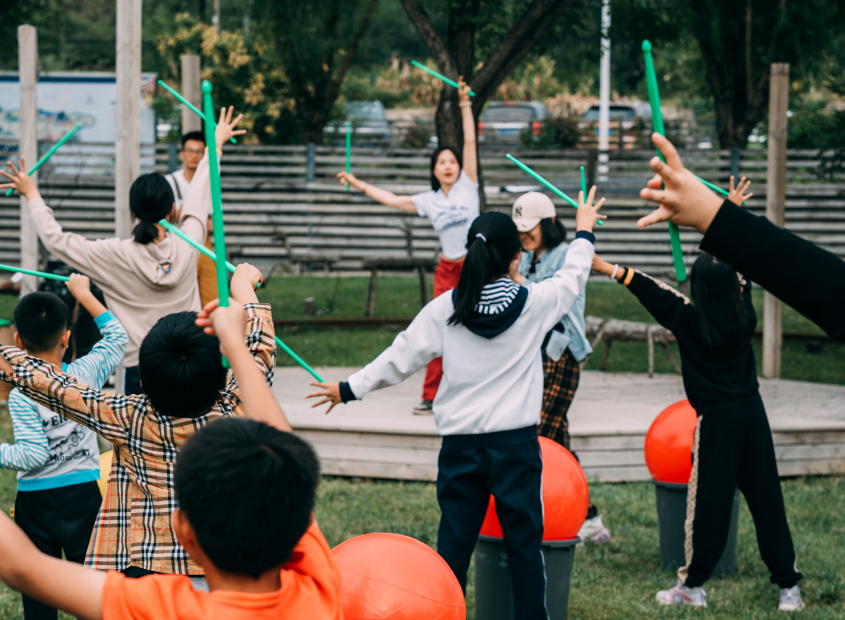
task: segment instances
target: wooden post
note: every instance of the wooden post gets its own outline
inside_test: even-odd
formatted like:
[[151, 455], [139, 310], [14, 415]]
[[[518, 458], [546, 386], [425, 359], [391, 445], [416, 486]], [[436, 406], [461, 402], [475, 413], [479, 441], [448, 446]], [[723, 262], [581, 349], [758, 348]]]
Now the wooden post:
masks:
[[[29, 169], [38, 161], [37, 122], [38, 110], [37, 99], [38, 64], [37, 29], [30, 25], [20, 25], [18, 29], [20, 103], [20, 134], [19, 149]], [[21, 267], [32, 270], [38, 270], [39, 243], [37, 233], [30, 217], [27, 201], [22, 195], [20, 201], [20, 261]], [[38, 286], [37, 278], [33, 276], [24, 276], [21, 285], [21, 296], [36, 291]], [[38, 172], [31, 176], [37, 185]]]
[[116, 29], [116, 113], [115, 124], [116, 128], [115, 143], [115, 235], [120, 238], [128, 238], [131, 234], [134, 219], [129, 208], [129, 191], [132, 184], [140, 173], [140, 160], [141, 40], [142, 0], [117, 0]]
[[[199, 55], [181, 55], [181, 93], [187, 100], [198, 108], [202, 109], [201, 90], [201, 60]], [[181, 131], [182, 135], [194, 131], [202, 131], [202, 125], [200, 117], [185, 106], [182, 106], [182, 118]]]
[[[777, 226], [784, 227], [785, 213], [788, 93], [790, 64], [782, 63], [771, 64], [767, 172], [766, 207], [766, 217]], [[782, 334], [782, 302], [768, 292], [764, 293], [763, 350], [763, 376], [767, 378], [779, 378], [781, 374]]]

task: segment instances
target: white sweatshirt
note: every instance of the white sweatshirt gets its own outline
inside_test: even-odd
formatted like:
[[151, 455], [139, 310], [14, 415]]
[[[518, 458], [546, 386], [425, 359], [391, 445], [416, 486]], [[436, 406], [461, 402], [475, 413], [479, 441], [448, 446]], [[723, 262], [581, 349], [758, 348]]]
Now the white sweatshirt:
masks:
[[539, 424], [542, 405], [543, 377], [541, 346], [545, 336], [568, 312], [585, 286], [590, 272], [594, 251], [593, 243], [585, 239], [575, 239], [570, 245], [564, 265], [552, 278], [528, 285], [528, 297], [519, 318], [504, 332], [490, 339], [475, 334], [462, 325], [446, 325], [454, 310], [451, 291], [441, 295], [424, 307], [407, 329], [398, 335], [391, 346], [372, 362], [348, 378], [349, 387], [358, 400], [371, 391], [399, 383], [438, 356], [443, 356], [443, 376], [433, 406], [438, 432], [442, 435], [476, 434], [518, 429]]

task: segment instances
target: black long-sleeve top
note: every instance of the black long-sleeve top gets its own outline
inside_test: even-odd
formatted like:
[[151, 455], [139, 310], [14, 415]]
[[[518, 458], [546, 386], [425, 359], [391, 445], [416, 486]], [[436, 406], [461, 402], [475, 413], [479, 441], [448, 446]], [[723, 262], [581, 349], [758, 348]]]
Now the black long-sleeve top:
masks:
[[833, 339], [845, 343], [845, 261], [790, 232], [776, 226], [763, 217], [755, 216], [726, 200], [711, 224], [701, 244], [701, 249], [729, 263], [738, 271], [764, 288], [822, 328]]
[[668, 285], [638, 271], [629, 270], [621, 283], [626, 286], [661, 325], [673, 332], [678, 343], [682, 364], [682, 373], [684, 385], [690, 403], [698, 414], [706, 414], [760, 400], [755, 358], [750, 340], [756, 326], [756, 315], [752, 306], [750, 281], [740, 278], [737, 285], [742, 287], [742, 294], [745, 305], [754, 317], [748, 336], [749, 342], [729, 353], [721, 354], [712, 351], [701, 341], [698, 312], [687, 297]]

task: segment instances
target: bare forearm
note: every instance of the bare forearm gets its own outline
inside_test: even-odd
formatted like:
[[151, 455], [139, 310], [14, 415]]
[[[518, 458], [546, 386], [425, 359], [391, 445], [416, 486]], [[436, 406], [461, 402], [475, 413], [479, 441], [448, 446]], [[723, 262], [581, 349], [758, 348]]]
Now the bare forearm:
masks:
[[258, 367], [243, 341], [238, 343], [232, 342], [227, 345], [225, 353], [228, 360], [238, 382], [246, 414], [249, 419], [265, 423], [285, 432], [293, 431], [284, 413], [274, 396], [265, 376]]
[[415, 212], [416, 210], [410, 197], [406, 196], [399, 196], [391, 192], [363, 182], [359, 182], [361, 186], [359, 189], [364, 194], [382, 204], [406, 211]]

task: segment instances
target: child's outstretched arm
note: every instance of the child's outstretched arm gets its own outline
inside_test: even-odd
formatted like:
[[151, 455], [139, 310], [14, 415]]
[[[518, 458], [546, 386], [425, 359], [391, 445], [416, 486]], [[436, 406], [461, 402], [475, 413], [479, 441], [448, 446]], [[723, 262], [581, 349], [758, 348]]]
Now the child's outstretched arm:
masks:
[[233, 299], [228, 307], [211, 306], [217, 302], [210, 303], [203, 312], [203, 316], [197, 318], [197, 323], [208, 335], [216, 335], [220, 342], [221, 352], [229, 362], [238, 383], [247, 418], [265, 423], [285, 432], [292, 432], [292, 428], [274, 396], [265, 376], [260, 370], [246, 344], [243, 337], [244, 325], [247, 321], [247, 314], [243, 306]]
[[86, 568], [78, 564], [50, 557], [38, 550], [23, 531], [8, 517], [0, 511], [0, 578], [10, 587], [49, 606], [57, 608], [84, 620], [100, 620], [102, 616], [102, 593], [106, 578], [106, 573]]
[[401, 196], [359, 180], [355, 175], [343, 171], [336, 175], [342, 185], [347, 186], [351, 186], [377, 202], [404, 211], [415, 213], [417, 212], [416, 208], [410, 196]]
[[611, 277], [628, 288], [661, 325], [672, 331], [679, 325], [685, 311], [690, 308], [690, 300], [680, 292], [666, 284], [647, 275], [633, 269], [610, 264], [596, 255], [593, 258], [592, 270]]

